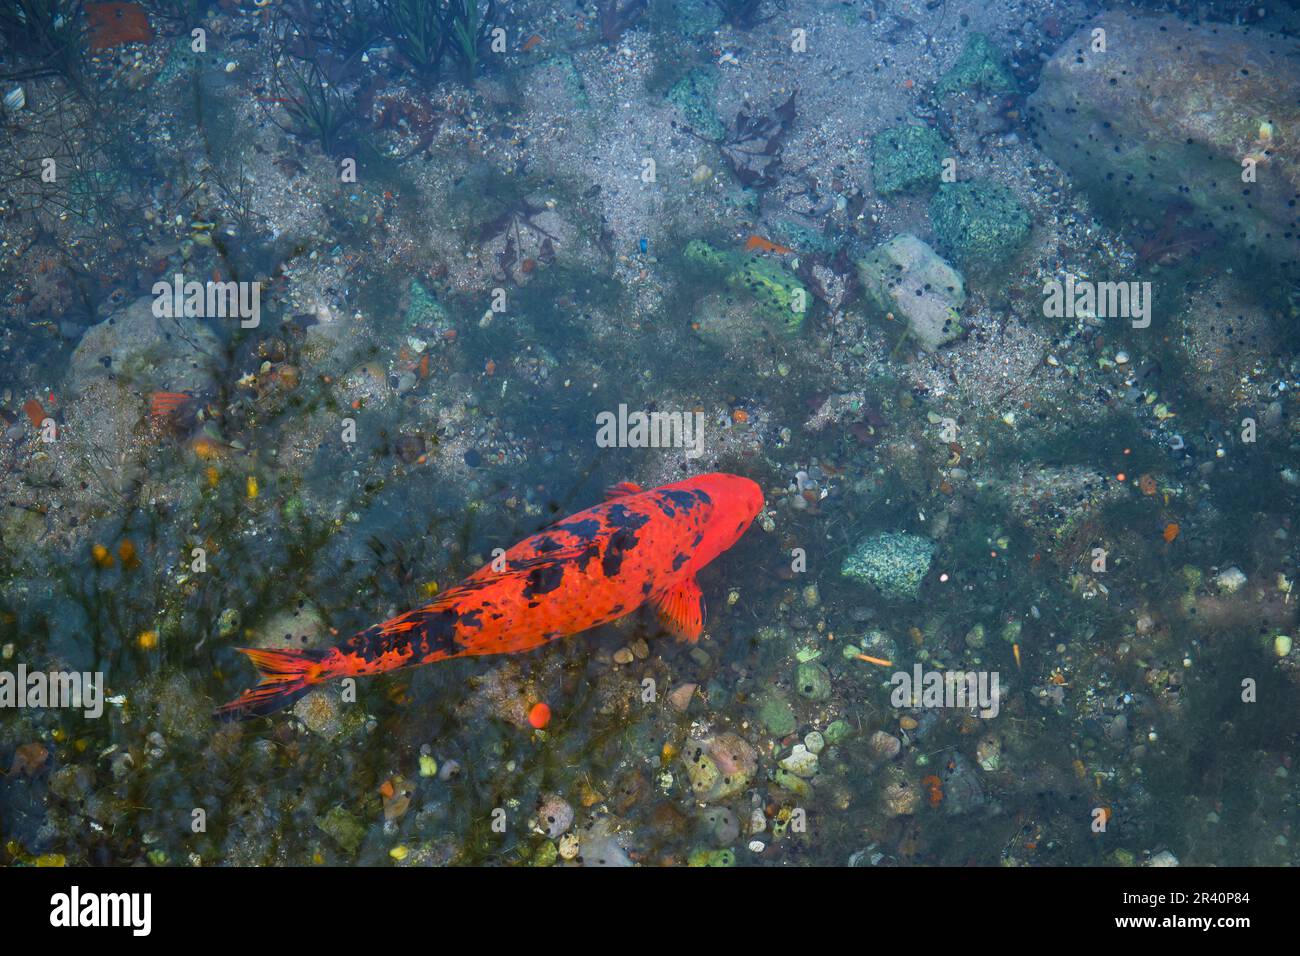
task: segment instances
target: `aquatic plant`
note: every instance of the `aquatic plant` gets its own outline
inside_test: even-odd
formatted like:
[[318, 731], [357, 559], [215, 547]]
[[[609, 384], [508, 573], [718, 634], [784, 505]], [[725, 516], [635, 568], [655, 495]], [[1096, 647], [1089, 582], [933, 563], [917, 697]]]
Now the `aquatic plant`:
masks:
[[403, 59], [418, 73], [431, 77], [437, 74], [446, 52], [447, 42], [446, 17], [437, 0], [379, 0], [380, 22], [385, 36], [392, 42]]
[[616, 42], [623, 33], [637, 22], [647, 8], [649, 0], [627, 0], [621, 3], [617, 0], [596, 0], [597, 16], [601, 40], [607, 43]]
[[0, 5], [0, 36], [8, 52], [25, 65], [4, 73], [0, 78], [14, 80], [61, 77], [81, 95], [88, 93], [82, 74], [86, 36], [83, 0], [11, 0]]
[[480, 0], [451, 0], [445, 24], [449, 36], [451, 52], [460, 63], [466, 81], [476, 73], [481, 57], [481, 52], [495, 9], [495, 0], [488, 0], [486, 7], [481, 6]]
[[272, 87], [292, 123], [287, 126], [276, 121], [278, 126], [301, 139], [317, 141], [326, 155], [333, 155], [342, 144], [343, 134], [356, 116], [355, 97], [343, 91], [344, 86], [353, 78], [362, 50], [354, 50], [349, 56], [333, 49], [319, 37], [310, 14], [301, 14], [301, 9], [290, 6], [273, 22]]
[[364, 53], [374, 45], [382, 35], [380, 11], [381, 0], [286, 0], [278, 14], [290, 20], [308, 48], [328, 50], [346, 60]]
[[326, 75], [318, 63], [289, 56], [277, 63], [274, 72], [274, 85], [293, 124], [287, 127], [277, 123], [282, 129], [302, 139], [316, 140], [327, 155], [332, 155], [341, 144], [342, 135], [352, 116], [351, 101]]
[[713, 0], [714, 5], [718, 8], [727, 23], [739, 29], [749, 29], [759, 22], [758, 14], [761, 7], [762, 0]]

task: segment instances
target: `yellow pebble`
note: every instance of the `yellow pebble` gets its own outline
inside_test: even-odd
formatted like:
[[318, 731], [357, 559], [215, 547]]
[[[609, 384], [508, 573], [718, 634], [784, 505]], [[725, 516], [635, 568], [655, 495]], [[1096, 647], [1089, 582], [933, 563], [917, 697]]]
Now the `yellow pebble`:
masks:
[[399, 845], [392, 848], [389, 852], [390, 857], [399, 862], [407, 858], [409, 854], [409, 849], [403, 845]]
[[113, 566], [114, 560], [108, 549], [103, 544], [97, 544], [92, 547], [92, 557], [97, 566], [101, 568], [109, 568]]
[[151, 650], [156, 648], [158, 644], [158, 635], [156, 631], [150, 630], [141, 633], [137, 638], [137, 642], [140, 647], [145, 650]]
[[259, 488], [257, 480], [255, 476], [249, 475], [246, 481], [246, 492], [248, 499], [252, 500], [257, 498], [259, 493]]

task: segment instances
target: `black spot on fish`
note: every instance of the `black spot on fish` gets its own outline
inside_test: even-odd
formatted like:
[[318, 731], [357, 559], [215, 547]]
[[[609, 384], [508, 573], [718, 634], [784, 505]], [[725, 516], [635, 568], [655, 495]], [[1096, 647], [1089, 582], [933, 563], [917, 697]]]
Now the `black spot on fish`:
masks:
[[446, 608], [440, 610], [416, 612], [421, 620], [417, 628], [400, 636], [405, 638], [418, 633], [421, 640], [422, 655], [435, 653], [456, 654], [462, 647], [457, 639], [457, 628], [459, 624], [477, 628], [483, 626], [478, 611], [463, 615], [452, 609]]
[[697, 489], [693, 493], [696, 498], [702, 503], [706, 505], [711, 505], [711, 499], [709, 495], [702, 490]]
[[601, 523], [595, 519], [585, 519], [580, 521], [568, 522], [554, 526], [552, 530], [566, 532], [576, 537], [583, 543], [589, 543], [594, 539], [601, 529]]
[[625, 528], [621, 528], [610, 537], [602, 561], [602, 570], [606, 577], [612, 577], [618, 573], [624, 558], [627, 553], [634, 549], [639, 540], [632, 530]]
[[683, 491], [665, 491], [661, 493], [664, 498], [683, 511], [688, 513], [696, 506], [697, 502], [695, 497], [692, 493]]
[[524, 596], [530, 598], [553, 591], [560, 586], [564, 571], [564, 565], [559, 562], [535, 568], [529, 574], [523, 592]]
[[630, 510], [621, 504], [615, 504], [609, 509], [608, 524], [615, 528], [633, 531], [637, 530], [643, 526], [650, 520], [648, 515]]
[[688, 555], [681, 553], [674, 556], [671, 566], [674, 571], [679, 570], [682, 565], [688, 560]]
[[580, 573], [585, 573], [587, 567], [592, 560], [599, 556], [600, 550], [597, 544], [593, 543], [589, 545], [577, 556], [573, 560], [574, 565]]
[[701, 542], [703, 538], [702, 532], [697, 533], [692, 543], [692, 547], [697, 547]]
[[544, 536], [537, 543], [536, 548], [539, 553], [547, 553], [560, 550], [563, 546], [552, 538], [548, 536]]

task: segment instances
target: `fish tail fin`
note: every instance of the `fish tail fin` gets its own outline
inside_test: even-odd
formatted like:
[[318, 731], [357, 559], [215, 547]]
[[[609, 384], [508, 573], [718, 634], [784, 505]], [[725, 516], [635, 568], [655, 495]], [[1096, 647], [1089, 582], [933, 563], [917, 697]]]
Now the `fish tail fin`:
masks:
[[315, 685], [327, 680], [322, 663], [329, 652], [324, 650], [268, 649], [236, 648], [249, 657], [258, 670], [261, 682], [253, 688], [246, 690], [236, 699], [216, 709], [216, 715], [223, 720], [238, 720], [267, 715], [292, 705]]

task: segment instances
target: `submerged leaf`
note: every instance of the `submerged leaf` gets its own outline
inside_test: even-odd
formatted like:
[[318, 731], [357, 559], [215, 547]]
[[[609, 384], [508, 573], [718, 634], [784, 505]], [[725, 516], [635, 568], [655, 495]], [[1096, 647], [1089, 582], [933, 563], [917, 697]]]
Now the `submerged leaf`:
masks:
[[796, 116], [795, 99], [793, 92], [783, 104], [766, 114], [752, 115], [743, 110], [737, 116], [731, 132], [721, 146], [721, 152], [744, 186], [759, 188], [776, 184], [782, 140]]

